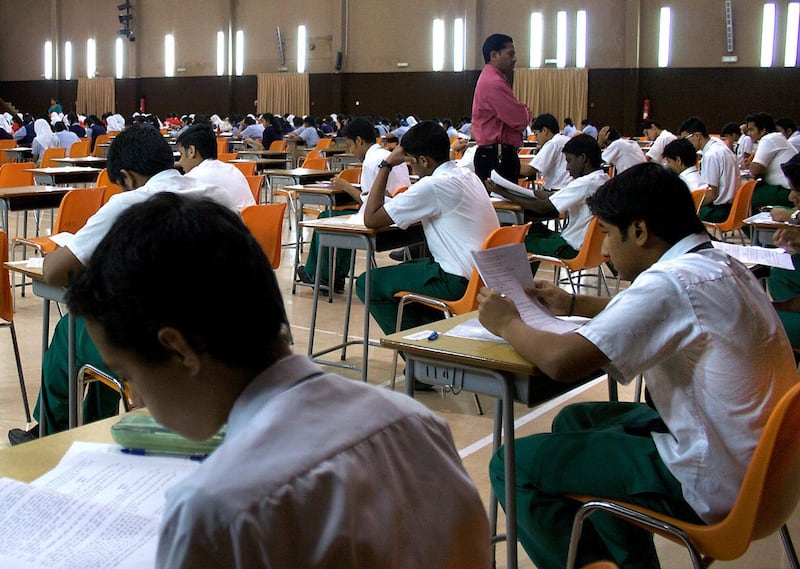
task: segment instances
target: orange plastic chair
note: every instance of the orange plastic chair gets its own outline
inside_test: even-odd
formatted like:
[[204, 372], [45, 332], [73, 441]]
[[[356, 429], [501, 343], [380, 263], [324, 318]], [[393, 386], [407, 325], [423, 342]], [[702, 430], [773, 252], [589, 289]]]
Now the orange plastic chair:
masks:
[[111, 142], [112, 138], [110, 134], [106, 133], [107, 134], [101, 134], [96, 137], [95, 142], [93, 153], [93, 156], [102, 157], [104, 150], [99, 145], [104, 144]]
[[693, 199], [696, 211], [698, 214], [703, 206], [709, 189], [703, 188], [691, 190], [692, 199]]
[[236, 167], [246, 176], [254, 176], [256, 173], [256, 162], [231, 162]]
[[238, 154], [234, 152], [232, 153], [225, 152], [225, 153], [218, 154], [218, 155], [217, 159], [223, 162], [228, 162], [230, 161], [238, 158]]
[[263, 184], [265, 176], [263, 175], [245, 175], [247, 180], [254, 198], [256, 204], [260, 204], [261, 190]]
[[[401, 331], [404, 307], [411, 302], [419, 303], [442, 312], [445, 318], [466, 313], [477, 309], [477, 296], [483, 282], [477, 270], [473, 268], [465, 293], [459, 300], [445, 300], [414, 292], [402, 291], [395, 293], [394, 297], [399, 299], [396, 323], [396, 331]], [[523, 225], [504, 226], [494, 230], [485, 240], [481, 248], [483, 250], [509, 244], [523, 243], [532, 222], [530, 222]], [[396, 376], [397, 356], [395, 351], [391, 384], [391, 388], [394, 389]]]
[[23, 162], [19, 163], [7, 163], [0, 166], [0, 186], [5, 188], [9, 187], [30, 186], [34, 185], [33, 173], [25, 171], [35, 167], [34, 162]]
[[227, 153], [228, 149], [228, 139], [224, 137], [222, 138], [217, 138], [217, 153], [218, 155]]
[[727, 241], [725, 234], [738, 231], [743, 243], [747, 241], [747, 237], [742, 230], [744, 223], [744, 219], [750, 216], [752, 197], [757, 181], [753, 180], [741, 185], [734, 196], [730, 213], [725, 221], [717, 223], [706, 221], [703, 222], [708, 230], [717, 233], [723, 241]]
[[269, 149], [271, 151], [286, 151], [286, 141], [284, 140], [276, 140], [271, 143]]
[[320, 150], [309, 150], [306, 154], [304, 158], [304, 160], [320, 158], [324, 158], [323, 157]]
[[[127, 381], [112, 376], [95, 367], [90, 364], [86, 364], [80, 368], [78, 375], [78, 393], [85, 393], [84, 387], [89, 383], [96, 382], [100, 382], [120, 394], [123, 408], [126, 413], [136, 408], [131, 388]], [[83, 406], [79, 404], [78, 419], [78, 426], [84, 425]]]
[[42, 155], [40, 163], [40, 167], [44, 168], [57, 167], [62, 166], [58, 163], [53, 160], [55, 158], [64, 158], [66, 155], [66, 148], [60, 147], [52, 147], [47, 149], [46, 149]]
[[708, 567], [712, 560], [733, 560], [743, 555], [751, 543], [779, 531], [790, 566], [797, 567], [797, 557], [785, 524], [793, 513], [800, 498], [800, 433], [800, 384], [796, 384], [784, 396], [772, 412], [759, 440], [732, 509], [722, 521], [708, 525], [689, 523], [636, 505], [580, 495], [569, 495], [584, 504], [575, 516], [567, 564], [568, 569], [573, 569], [583, 522], [594, 510], [600, 510], [630, 522], [679, 544], [683, 544], [688, 549], [693, 567], [697, 569]]
[[333, 142], [332, 138], [323, 137], [325, 138], [320, 138], [315, 147], [315, 148], [319, 150], [323, 150], [328, 148], [332, 146]]
[[[578, 286], [583, 286], [581, 282], [586, 270], [596, 267], [598, 271], [597, 280], [597, 295], [601, 294], [601, 285], [605, 284], [608, 293], [608, 286], [605, 275], [601, 266], [607, 260], [602, 253], [602, 246], [604, 237], [596, 217], [593, 217], [590, 223], [585, 237], [577, 256], [571, 259], [562, 259], [555, 257], [533, 254], [529, 254], [529, 260], [543, 262], [555, 267], [554, 278], [555, 282], [559, 282], [561, 269], [567, 270], [567, 278], [573, 293], [577, 295], [576, 282]], [[573, 276], [573, 272], [578, 274]]]
[[319, 158], [306, 159], [301, 166], [303, 168], [318, 170], [328, 170], [328, 159], [319, 157]]
[[95, 185], [97, 187], [103, 186], [106, 187], [106, 191], [103, 197], [103, 205], [115, 194], [123, 192], [123, 188], [117, 184], [111, 182], [106, 168], [103, 168], [98, 175]]
[[73, 143], [69, 150], [69, 157], [85, 157], [89, 156], [90, 148], [90, 140], [81, 140], [78, 142]]
[[281, 261], [282, 233], [284, 216], [287, 205], [284, 201], [280, 203], [256, 205], [244, 208], [241, 213], [244, 222], [262, 248], [270, 262], [273, 269], [279, 268]]
[[616, 563], [609, 561], [597, 561], [584, 566], [583, 565], [582, 569], [619, 569], [619, 567]]
[[362, 171], [360, 167], [358, 168], [348, 168], [341, 171], [337, 176], [339, 178], [352, 184], [360, 183]]
[[0, 164], [3, 164], [9, 162], [8, 154], [2, 149], [10, 148], [9, 149], [17, 147], [17, 141], [13, 139], [8, 140], [0, 140]]
[[533, 155], [533, 148], [531, 147], [524, 147], [520, 149], [519, 150], [518, 154], [523, 155]]
[[26, 422], [31, 423], [31, 417], [25, 384], [18, 343], [13, 319], [14, 317], [14, 311], [9, 270], [5, 268], [5, 264], [8, 260], [8, 239], [5, 232], [0, 231], [0, 327], [5, 327], [10, 330], [13, 348], [15, 357], [20, 389], [26, 418]]

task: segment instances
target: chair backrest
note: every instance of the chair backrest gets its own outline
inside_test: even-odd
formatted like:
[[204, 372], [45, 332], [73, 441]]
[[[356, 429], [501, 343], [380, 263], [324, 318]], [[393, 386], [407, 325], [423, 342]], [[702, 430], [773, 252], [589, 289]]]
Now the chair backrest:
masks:
[[231, 163], [236, 167], [246, 176], [251, 176], [255, 175], [256, 171], [256, 162], [235, 162]]
[[228, 162], [232, 160], [237, 159], [238, 155], [238, 154], [234, 152], [232, 153], [224, 152], [226, 153], [218, 153], [218, 155], [217, 159], [223, 162]]
[[519, 150], [518, 154], [523, 155], [533, 155], [533, 148], [531, 147], [524, 147], [520, 149]]
[[69, 150], [69, 157], [88, 157], [90, 150], [90, 140], [80, 140], [80, 141], [73, 143]]
[[320, 139], [317, 143], [315, 148], [321, 150], [329, 148], [332, 144], [333, 143], [333, 139], [325, 137], [324, 138], [320, 138]]
[[98, 157], [103, 155], [103, 150], [99, 145], [104, 144], [111, 142], [111, 135], [107, 133], [104, 134], [99, 134], [95, 139], [93, 155]]
[[693, 199], [696, 211], [698, 215], [705, 202], [705, 199], [709, 189], [703, 188], [691, 190], [692, 199]]
[[57, 158], [64, 158], [66, 155], [66, 148], [62, 147], [52, 147], [46, 149], [42, 155], [40, 163], [40, 167], [45, 168], [54, 167], [58, 167], [59, 163], [56, 162], [52, 159]]
[[324, 170], [328, 169], [328, 162], [326, 158], [318, 157], [318, 158], [305, 159], [301, 167], [303, 168], [319, 170]]
[[577, 256], [572, 259], [563, 259], [563, 261], [571, 270], [575, 270], [600, 266], [606, 260], [602, 253], [602, 248], [604, 237], [596, 216], [593, 216], [591, 220], [582, 244]]
[[0, 140], [0, 164], [10, 162], [7, 153], [2, 149], [11, 148], [15, 148], [18, 142], [14, 139], [10, 139], [6, 140]]
[[[482, 250], [510, 244], [522, 243], [526, 236], [531, 225], [531, 221], [529, 223], [522, 225], [503, 226], [496, 229], [486, 238], [481, 248]], [[464, 295], [459, 300], [448, 303], [451, 311], [454, 315], [463, 314], [477, 309], [477, 296], [479, 291], [483, 284], [477, 269], [473, 269]]]
[[12, 292], [10, 282], [9, 270], [5, 268], [5, 264], [8, 260], [8, 238], [6, 232], [0, 231], [0, 318], [8, 322], [13, 322], [13, 305]]
[[346, 168], [339, 173], [337, 177], [352, 184], [359, 183], [361, 179], [362, 169], [360, 168]]
[[269, 150], [274, 151], [286, 151], [286, 141], [284, 140], [274, 140], [270, 145]]
[[35, 167], [34, 162], [22, 162], [20, 163], [7, 163], [0, 166], [0, 187], [6, 187], [29, 186], [34, 185], [34, 180], [32, 172], [25, 171]]
[[255, 201], [257, 205], [260, 203], [261, 189], [262, 188], [265, 176], [263, 175], [245, 175], [247, 180]]
[[744, 219], [750, 216], [752, 198], [757, 181], [753, 180], [741, 185], [734, 196], [729, 216], [723, 223], [719, 224], [721, 229], [725, 231], [731, 231], [739, 229], [744, 225]]
[[106, 191], [103, 203], [107, 202], [110, 197], [123, 191], [122, 187], [117, 184], [115, 184], [110, 181], [107, 169], [103, 168], [99, 173], [95, 185], [98, 187], [102, 186], [106, 187]]
[[88, 219], [98, 211], [102, 205], [106, 186], [95, 187], [72, 190], [65, 194], [59, 206], [53, 228], [54, 233], [65, 232], [75, 233], [85, 225]]
[[228, 149], [228, 140], [226, 137], [217, 138], [217, 152], [218, 156], [221, 154], [227, 153]]
[[322, 158], [322, 155], [320, 150], [309, 150], [306, 154], [304, 160], [320, 158]]
[[282, 230], [284, 215], [287, 205], [285, 201], [280, 203], [249, 206], [243, 209], [241, 213], [244, 222], [262, 248], [270, 262], [273, 269], [277, 269], [281, 263]]

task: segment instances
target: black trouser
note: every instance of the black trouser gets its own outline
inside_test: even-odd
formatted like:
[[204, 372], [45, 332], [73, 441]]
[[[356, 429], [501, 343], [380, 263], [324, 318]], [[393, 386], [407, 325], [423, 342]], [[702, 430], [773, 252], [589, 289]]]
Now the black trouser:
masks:
[[503, 177], [515, 183], [519, 180], [520, 166], [517, 147], [509, 145], [501, 145], [498, 152], [498, 144], [484, 146], [479, 146], [475, 154], [474, 161], [475, 174], [483, 181], [489, 178], [492, 170], [496, 170]]

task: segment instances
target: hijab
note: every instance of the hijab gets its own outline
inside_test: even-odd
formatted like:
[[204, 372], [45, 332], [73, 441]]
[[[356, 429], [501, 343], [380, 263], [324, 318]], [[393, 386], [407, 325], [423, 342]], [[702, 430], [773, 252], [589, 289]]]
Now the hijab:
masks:
[[48, 122], [44, 119], [37, 119], [34, 124], [35, 138], [43, 149], [47, 149], [53, 147], [57, 147], [59, 143], [59, 139], [52, 131]]

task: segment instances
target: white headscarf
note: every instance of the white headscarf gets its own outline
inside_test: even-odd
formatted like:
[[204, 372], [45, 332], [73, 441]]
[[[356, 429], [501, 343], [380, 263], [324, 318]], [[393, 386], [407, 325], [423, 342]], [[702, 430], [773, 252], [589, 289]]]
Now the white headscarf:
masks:
[[413, 115], [409, 115], [406, 119], [406, 121], [409, 127], [415, 126], [416, 125], [418, 121], [416, 119]]
[[53, 112], [50, 115], [50, 121], [53, 126], [58, 122], [62, 121], [64, 117], [63, 113]]
[[0, 127], [10, 134], [13, 134], [12, 122], [8, 116], [8, 112], [4, 114], [0, 115]]
[[116, 132], [124, 130], [125, 126], [125, 120], [121, 115], [117, 114], [112, 114], [107, 119], [107, 132]]
[[52, 131], [48, 122], [44, 119], [37, 119], [34, 124], [35, 139], [44, 150], [53, 147], [57, 147], [59, 143], [59, 139]]

